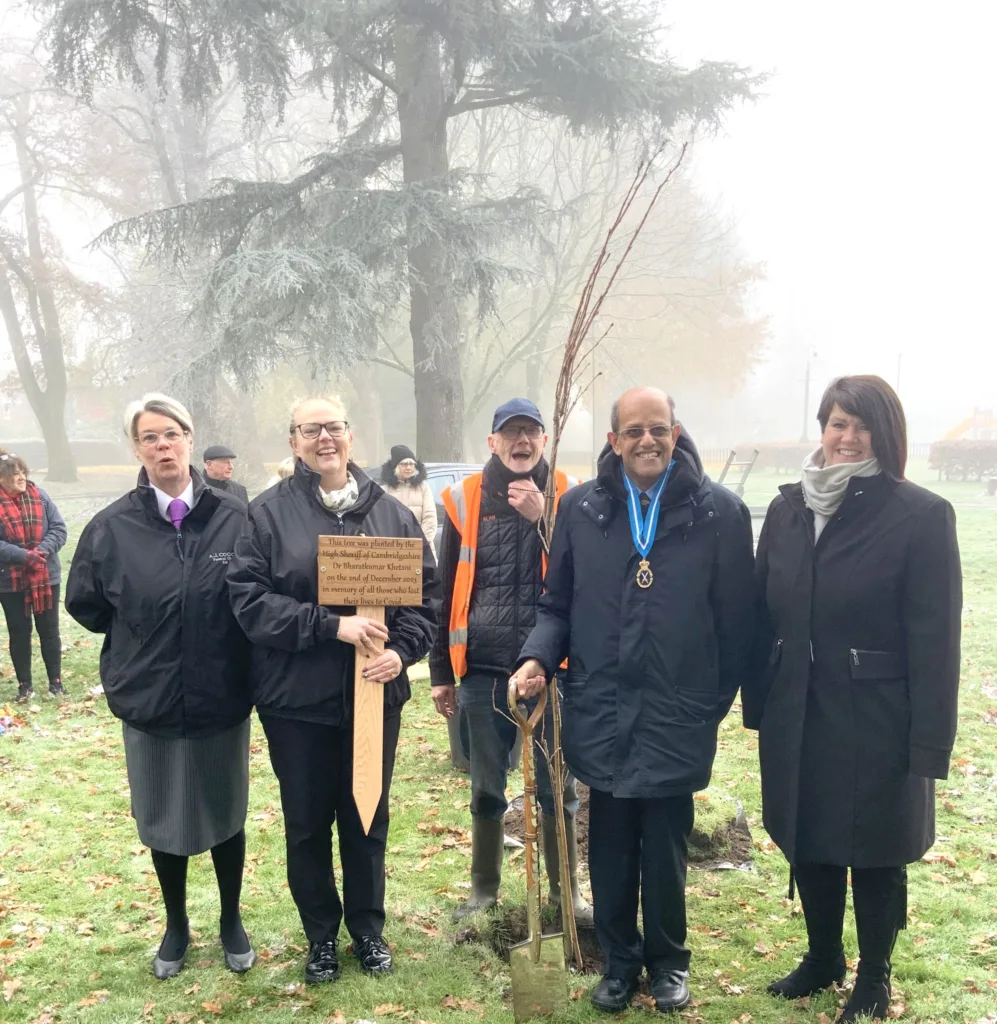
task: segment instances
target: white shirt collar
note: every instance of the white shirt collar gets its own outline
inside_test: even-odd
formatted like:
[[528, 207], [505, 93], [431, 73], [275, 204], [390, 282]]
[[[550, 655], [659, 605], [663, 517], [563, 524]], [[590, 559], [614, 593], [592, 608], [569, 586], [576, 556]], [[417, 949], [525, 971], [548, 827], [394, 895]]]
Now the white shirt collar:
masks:
[[[169, 522], [168, 506], [175, 499], [154, 485], [150, 484], [156, 496], [159, 510], [162, 517]], [[189, 510], [193, 506], [193, 478], [192, 477], [184, 491], [179, 497], [187, 504]]]

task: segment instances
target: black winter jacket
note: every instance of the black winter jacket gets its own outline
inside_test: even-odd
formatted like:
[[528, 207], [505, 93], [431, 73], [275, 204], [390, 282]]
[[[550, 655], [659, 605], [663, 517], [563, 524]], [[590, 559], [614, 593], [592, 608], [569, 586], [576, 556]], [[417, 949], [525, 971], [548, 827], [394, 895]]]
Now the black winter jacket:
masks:
[[224, 480], [216, 480], [205, 476], [205, 483], [214, 489], [224, 491], [232, 495], [240, 500], [248, 506], [249, 499], [247, 490], [244, 485], [232, 479]]
[[961, 573], [953, 509], [947, 501], [909, 482], [896, 483], [882, 476], [851, 479], [845, 499], [814, 545], [813, 513], [805, 507], [801, 484], [785, 485], [771, 504], [760, 536], [757, 560], [759, 623], [755, 672], [743, 688], [744, 725], [759, 730], [764, 825], [791, 863], [813, 862], [862, 867], [898, 866], [919, 859], [934, 841], [934, 779], [946, 777], [956, 729], [960, 663]]
[[[508, 483], [524, 477], [509, 471], [497, 456], [493, 456], [483, 470], [481, 509], [475, 570], [468, 620], [467, 660], [469, 673], [508, 675], [515, 665], [522, 647], [536, 622], [536, 609], [543, 585], [542, 546], [537, 526], [514, 509], [508, 501]], [[448, 646], [451, 602], [460, 549], [460, 534], [447, 515], [442, 534], [439, 569], [445, 593], [441, 617], [441, 627], [431, 658], [431, 675], [433, 684], [450, 684], [454, 680]], [[547, 486], [548, 464], [542, 458], [529, 476], [541, 491]]]
[[66, 589], [66, 609], [73, 618], [90, 631], [105, 634], [100, 661], [101, 680], [111, 713], [139, 730], [162, 736], [211, 735], [243, 722], [251, 710], [248, 684], [249, 644], [231, 612], [226, 585], [226, 569], [246, 520], [246, 507], [234, 498], [206, 487], [196, 471], [191, 471], [194, 487], [193, 505], [178, 533], [160, 514], [155, 494], [144, 469], [140, 471], [138, 487], [99, 512], [84, 528], [74, 555]]
[[[250, 503], [249, 528], [239, 541], [228, 576], [234, 614], [252, 642], [252, 696], [259, 713], [342, 726], [352, 719], [355, 646], [336, 639], [340, 615], [356, 614], [353, 608], [318, 605], [318, 536], [334, 534], [425, 538], [412, 512], [391, 499], [356, 466], [349, 467], [360, 489], [356, 504], [340, 516], [323, 505], [319, 493], [320, 476], [298, 460], [293, 475], [260, 494]], [[400, 707], [411, 695], [406, 669], [426, 656], [436, 633], [438, 590], [435, 560], [427, 542], [423, 546], [423, 606], [386, 608], [386, 623], [390, 637], [386, 647], [399, 653], [404, 671], [385, 687], [385, 708]]]
[[519, 659], [537, 658], [550, 674], [566, 655], [569, 663], [563, 679], [563, 749], [572, 774], [590, 786], [623, 798], [656, 798], [693, 792], [709, 785], [719, 723], [728, 711], [749, 664], [753, 628], [752, 535], [748, 510], [737, 497], [705, 476], [692, 439], [681, 434], [674, 455], [676, 464], [662, 497], [656, 539], [648, 557], [655, 578], [649, 590], [636, 585], [639, 559], [630, 531], [621, 461], [608, 447], [600, 459], [598, 478], [570, 490], [561, 501], [536, 625]]

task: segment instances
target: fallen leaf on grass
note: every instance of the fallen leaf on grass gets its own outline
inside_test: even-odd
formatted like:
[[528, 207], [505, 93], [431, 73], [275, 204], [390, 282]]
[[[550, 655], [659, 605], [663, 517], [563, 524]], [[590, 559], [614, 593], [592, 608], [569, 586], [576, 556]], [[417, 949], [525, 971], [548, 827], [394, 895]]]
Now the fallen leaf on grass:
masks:
[[221, 1015], [223, 1011], [223, 1007], [219, 1002], [205, 1001], [201, 1005], [204, 1010], [215, 1015]]
[[898, 1002], [890, 1005], [888, 1012], [888, 1018], [895, 1019], [902, 1017], [906, 1012], [906, 1006], [902, 1003]]
[[85, 1007], [94, 1006], [107, 1001], [111, 993], [106, 990], [99, 990], [97, 991], [92, 991], [89, 996], [81, 1000], [78, 1004], [81, 1007]]
[[3, 982], [4, 1001], [9, 1003], [17, 991], [23, 986], [23, 982], [19, 979], [8, 979]]
[[922, 862], [930, 864], [934, 864], [941, 863], [954, 868], [957, 866], [957, 859], [950, 853], [938, 851], [933, 851], [925, 854], [922, 858]]
[[384, 1003], [375, 1007], [374, 1012], [375, 1017], [380, 1016], [400, 1015], [405, 1013], [405, 1007], [399, 1004]]
[[83, 922], [77, 927], [76, 934], [83, 936], [92, 936], [94, 933], [94, 925], [88, 922]]
[[184, 990], [184, 995], [188, 995], [187, 996], [195, 994], [199, 992], [201, 987], [199, 983], [195, 983], [188, 988]]
[[346, 1019], [341, 1009], [334, 1012], [334, 1014], [327, 1017], [323, 1023], [324, 1024], [346, 1024]]
[[987, 880], [986, 874], [980, 870], [977, 870], [969, 874], [968, 879], [971, 884], [978, 885], [986, 884]]
[[456, 997], [452, 995], [447, 995], [441, 1002], [441, 1006], [446, 1009], [463, 1010], [477, 1014], [479, 1018], [483, 1018], [483, 1008], [473, 1000]]

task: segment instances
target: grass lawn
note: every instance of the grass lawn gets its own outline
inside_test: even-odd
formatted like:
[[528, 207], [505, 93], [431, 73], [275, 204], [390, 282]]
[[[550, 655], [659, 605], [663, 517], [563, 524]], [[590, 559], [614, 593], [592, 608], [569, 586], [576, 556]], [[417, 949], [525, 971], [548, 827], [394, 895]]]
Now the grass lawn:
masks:
[[[165, 921], [149, 854], [139, 843], [130, 814], [119, 724], [89, 689], [98, 683], [98, 639], [65, 620], [65, 680], [71, 699], [60, 706], [40, 698], [24, 715], [25, 729], [0, 737], [0, 1021], [50, 1024], [54, 1022], [208, 1024], [213, 1021], [416, 1022], [510, 1021], [507, 967], [483, 944], [455, 944], [448, 914], [467, 893], [469, 865], [468, 779], [450, 769], [444, 722], [434, 714], [424, 680], [407, 708], [392, 794], [386, 937], [396, 950], [396, 973], [388, 979], [368, 980], [346, 954], [340, 982], [306, 991], [301, 982], [305, 942], [286, 884], [279, 797], [260, 729], [254, 724], [244, 920], [261, 960], [248, 975], [238, 978], [225, 971], [217, 936], [217, 898], [209, 856], [192, 860], [188, 903], [195, 942], [184, 971], [169, 983], [157, 983], [149, 970]], [[979, 499], [979, 484], [947, 484], [941, 489], [958, 504], [965, 577], [964, 671], [959, 734], [951, 778], [938, 786], [938, 842], [924, 863], [911, 866], [909, 924], [895, 951], [895, 1012], [908, 1021], [997, 1023], [997, 550], [997, 507]], [[791, 969], [804, 949], [805, 933], [799, 904], [786, 900], [787, 865], [761, 829], [756, 737], [740, 728], [737, 706], [722, 727], [713, 787], [698, 797], [700, 808], [741, 800], [754, 830], [754, 870], [689, 873], [693, 1005], [680, 1019], [723, 1024], [828, 1022], [844, 996], [827, 993], [807, 1004], [777, 1002], [763, 992], [767, 982]], [[601, 1020], [585, 998], [593, 978], [572, 979], [569, 1020]], [[508, 856], [503, 898], [508, 905], [524, 901], [522, 856]], [[72, 545], [96, 503], [66, 498]], [[758, 474], [748, 503], [765, 503], [783, 479]], [[15, 694], [4, 642], [0, 706]], [[846, 949], [855, 955], [854, 927], [846, 924]], [[35, 686], [44, 691], [41, 661], [36, 657]]]

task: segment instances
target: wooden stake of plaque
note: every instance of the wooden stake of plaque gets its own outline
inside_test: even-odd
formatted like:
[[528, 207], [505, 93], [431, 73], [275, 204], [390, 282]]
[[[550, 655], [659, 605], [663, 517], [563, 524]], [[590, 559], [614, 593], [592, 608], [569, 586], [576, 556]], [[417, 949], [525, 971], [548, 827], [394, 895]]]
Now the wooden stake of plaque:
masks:
[[[423, 543], [420, 538], [319, 536], [318, 576], [319, 604], [342, 607], [344, 615], [354, 606], [355, 614], [384, 623], [386, 607], [422, 605], [422, 571]], [[383, 653], [383, 642], [377, 641], [369, 654], [356, 650], [354, 686], [353, 794], [365, 832], [369, 830], [383, 790], [383, 716], [384, 684], [363, 678], [364, 667]]]

